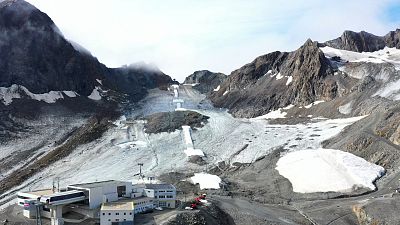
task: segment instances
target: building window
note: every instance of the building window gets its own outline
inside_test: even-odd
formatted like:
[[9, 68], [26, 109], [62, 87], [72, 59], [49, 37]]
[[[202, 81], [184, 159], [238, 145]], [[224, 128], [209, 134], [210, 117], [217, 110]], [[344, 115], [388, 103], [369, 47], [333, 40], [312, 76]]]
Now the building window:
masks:
[[123, 214], [126, 215], [126, 213]]
[[171, 195], [167, 195], [167, 198], [173, 198], [173, 196]]
[[108, 215], [111, 215], [111, 213], [108, 213]]
[[105, 215], [105, 213], [102, 214]]
[[119, 213], [116, 213], [116, 215], [119, 215]]
[[129, 215], [132, 215], [132, 212], [130, 212]]

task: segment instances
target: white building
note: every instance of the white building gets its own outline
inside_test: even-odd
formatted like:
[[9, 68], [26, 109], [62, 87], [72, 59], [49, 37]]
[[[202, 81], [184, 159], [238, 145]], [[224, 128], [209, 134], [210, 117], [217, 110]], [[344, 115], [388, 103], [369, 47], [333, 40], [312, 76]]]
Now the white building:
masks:
[[118, 201], [119, 198], [126, 197], [130, 198], [132, 191], [132, 183], [130, 182], [117, 181], [113, 180], [98, 182], [76, 184], [67, 186], [67, 190], [79, 190], [84, 192], [88, 196], [87, 203], [91, 209], [99, 208], [103, 202], [104, 203]]
[[59, 192], [55, 192], [51, 189], [23, 192], [18, 192], [17, 204], [24, 208], [23, 215], [29, 218], [35, 218], [38, 214], [43, 217], [50, 218], [52, 225], [61, 225], [64, 223], [63, 214], [70, 212], [75, 212], [90, 218], [100, 218], [101, 224], [133, 224], [133, 215], [151, 210], [156, 207], [171, 208], [175, 208], [176, 194], [176, 188], [170, 184], [142, 184], [134, 185], [130, 182], [111, 180], [107, 181], [76, 184], [67, 186], [67, 188]]
[[151, 210], [153, 210], [155, 207], [154, 202], [154, 198], [144, 197], [140, 197], [133, 199], [134, 207], [134, 212], [135, 214], [145, 212]]
[[100, 210], [100, 225], [133, 225], [134, 223], [134, 205], [133, 201], [116, 201], [118, 202], [113, 202], [103, 203]]
[[175, 208], [176, 202], [176, 188], [171, 184], [144, 184], [144, 189], [143, 187], [144, 195], [151, 198], [154, 198], [154, 203], [156, 207], [169, 208]]

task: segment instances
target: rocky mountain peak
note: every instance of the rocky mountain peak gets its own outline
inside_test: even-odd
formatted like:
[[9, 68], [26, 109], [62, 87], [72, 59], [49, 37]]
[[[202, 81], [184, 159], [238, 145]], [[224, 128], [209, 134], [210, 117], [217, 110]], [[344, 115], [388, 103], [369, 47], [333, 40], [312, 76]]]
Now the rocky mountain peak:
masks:
[[358, 52], [371, 52], [379, 50], [385, 48], [385, 42], [382, 37], [377, 36], [364, 31], [358, 32], [360, 33], [346, 30], [339, 38], [323, 43], [326, 45], [335, 48], [346, 50]]
[[396, 29], [395, 31], [391, 31], [386, 35], [384, 37], [386, 44], [389, 47], [394, 47], [399, 49], [400, 47], [400, 29]]
[[129, 95], [137, 101], [146, 94], [146, 89], [164, 86], [168, 83], [172, 82], [171, 78], [157, 69], [141, 66], [130, 66], [125, 68], [111, 69], [102, 64], [86, 50], [81, 47], [66, 40], [49, 16], [24, 0], [6, 0], [0, 2], [0, 87], [9, 87], [15, 84], [23, 86], [33, 93], [39, 94], [54, 91], [73, 91], [83, 96], [89, 96], [95, 88], [101, 84], [96, 80], [102, 80], [105, 86]]
[[206, 70], [199, 70], [201, 71], [196, 71], [192, 74], [187, 77], [186, 78], [184, 82], [186, 84], [190, 84], [195, 85], [192, 87], [202, 93], [208, 93], [214, 90], [219, 90], [218, 86], [228, 77], [225, 74], [221, 73], [216, 73]]

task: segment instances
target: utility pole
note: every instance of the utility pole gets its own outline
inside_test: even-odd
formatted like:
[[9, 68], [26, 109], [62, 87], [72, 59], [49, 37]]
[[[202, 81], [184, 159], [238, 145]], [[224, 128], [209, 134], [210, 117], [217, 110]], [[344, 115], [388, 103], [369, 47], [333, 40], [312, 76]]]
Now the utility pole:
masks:
[[41, 215], [40, 210], [43, 205], [43, 204], [39, 202], [35, 202], [34, 204], [36, 209], [36, 225], [42, 225]]
[[143, 179], [142, 170], [142, 166], [145, 164], [141, 163], [138, 163], [139, 167], [139, 176], [142, 180]]

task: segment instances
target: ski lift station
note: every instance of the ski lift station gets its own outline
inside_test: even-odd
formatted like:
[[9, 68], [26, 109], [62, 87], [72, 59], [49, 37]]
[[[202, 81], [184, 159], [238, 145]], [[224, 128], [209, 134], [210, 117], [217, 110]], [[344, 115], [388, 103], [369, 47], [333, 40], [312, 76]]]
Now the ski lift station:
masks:
[[17, 198], [18, 205], [23, 206], [23, 215], [28, 218], [34, 219], [49, 218], [51, 221], [51, 225], [60, 225], [64, 224], [63, 214], [70, 212], [81, 214], [86, 218], [94, 218], [100, 220], [100, 225], [123, 225], [134, 224], [134, 215], [140, 213], [152, 210], [157, 207], [166, 208], [175, 208], [176, 194], [176, 188], [170, 184], [133, 184], [130, 182], [110, 180], [98, 182], [77, 184], [68, 185], [66, 188], [57, 190], [54, 188], [52, 189], [38, 190], [26, 192], [19, 192]]

